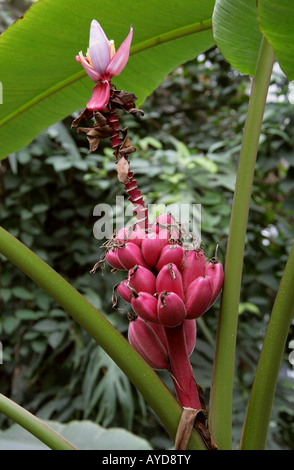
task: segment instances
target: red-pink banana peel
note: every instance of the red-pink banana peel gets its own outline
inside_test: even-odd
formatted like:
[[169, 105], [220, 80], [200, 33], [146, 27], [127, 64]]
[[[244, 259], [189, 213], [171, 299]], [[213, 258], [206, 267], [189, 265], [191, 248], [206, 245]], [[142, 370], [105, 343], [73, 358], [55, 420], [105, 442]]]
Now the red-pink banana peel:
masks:
[[[192, 353], [195, 347], [197, 330], [196, 325], [196, 321], [194, 320], [185, 320], [184, 323], [184, 330], [186, 342], [188, 356], [190, 356]], [[167, 350], [167, 344], [164, 326], [159, 323], [155, 323], [151, 322], [147, 324], [149, 324], [155, 332]]]
[[149, 293], [145, 292], [140, 292], [132, 296], [131, 303], [132, 307], [135, 313], [139, 316], [145, 321], [158, 323], [157, 310], [157, 299]]
[[213, 282], [213, 291], [210, 306], [214, 303], [220, 293], [222, 289], [224, 278], [224, 276], [222, 264], [213, 260], [208, 263], [205, 268], [205, 275], [206, 275], [210, 276]]
[[127, 278], [126, 280], [124, 280], [118, 285], [117, 290], [119, 294], [122, 299], [129, 303], [131, 303], [131, 299], [133, 294], [128, 286], [129, 284], [128, 279]]
[[179, 270], [175, 264], [171, 263], [164, 266], [159, 272], [157, 276], [156, 283], [156, 293], [160, 293], [164, 291], [177, 293], [176, 294], [184, 300], [184, 295], [182, 279], [181, 274]]
[[199, 317], [205, 313], [208, 309], [211, 304], [212, 295], [213, 291], [213, 284], [212, 280], [210, 276], [204, 277], [199, 277], [191, 283], [186, 292], [186, 301], [187, 319], [195, 319]]
[[165, 332], [167, 340], [169, 360], [170, 359], [171, 373], [178, 399], [181, 404], [184, 408], [202, 409], [197, 389], [197, 385], [194, 379], [193, 371], [190, 362], [187, 349], [184, 326], [184, 322], [176, 327], [172, 328], [165, 327]]
[[116, 269], [125, 271], [126, 269], [122, 264], [119, 259], [118, 254], [118, 248], [116, 247], [108, 251], [106, 255], [106, 259], [109, 265]]
[[168, 355], [167, 351], [153, 329], [143, 320], [138, 317], [135, 321], [130, 322], [128, 333], [128, 338], [130, 343], [134, 348], [146, 361], [152, 368], [160, 370], [161, 369], [169, 369], [169, 362]]
[[186, 309], [183, 301], [176, 293], [172, 292], [161, 292], [158, 298], [157, 309], [157, 313], [158, 319], [161, 324], [166, 327], [176, 327], [184, 321], [186, 317]]
[[148, 322], [149, 326], [153, 329], [160, 340], [164, 346], [167, 351], [167, 342], [163, 325], [159, 324], [160, 323]]
[[162, 214], [160, 214], [156, 219], [155, 223], [152, 225], [151, 230], [156, 233], [159, 233], [160, 230], [164, 228], [166, 229], [168, 227], [173, 223], [173, 219], [172, 219], [171, 215], [164, 213]]
[[181, 232], [180, 231], [176, 225], [174, 220], [172, 216], [168, 214], [163, 213], [165, 214], [160, 214], [157, 218], [154, 224], [152, 225], [151, 230], [158, 234], [163, 230], [167, 231], [168, 233], [168, 238], [174, 241], [179, 240], [181, 236]]
[[156, 271], [160, 271], [163, 266], [167, 264], [171, 263], [175, 264], [180, 270], [181, 267], [184, 255], [184, 250], [181, 246], [177, 244], [172, 244], [174, 245], [167, 244], [169, 245], [164, 246], [160, 254], [158, 261], [156, 265]]
[[[173, 224], [173, 217], [169, 214], [165, 213], [161, 213], [156, 219], [156, 220], [155, 224], [165, 226]], [[159, 228], [160, 230], [160, 227]]]
[[156, 291], [156, 278], [154, 274], [148, 269], [142, 266], [137, 265], [129, 271], [128, 276], [128, 280], [130, 285], [137, 293], [142, 291], [150, 293], [152, 295], [154, 295]]
[[205, 266], [207, 262], [204, 253], [201, 251], [190, 250], [185, 253], [182, 264], [181, 272], [183, 283], [184, 291], [186, 291], [189, 286], [196, 278], [204, 275]]
[[119, 241], [120, 244], [123, 244], [127, 242], [131, 242], [141, 247], [142, 242], [145, 237], [146, 233], [146, 232], [138, 227], [132, 229], [132, 227], [125, 227], [118, 231], [115, 238]]
[[154, 233], [149, 233], [146, 237], [142, 242], [142, 248], [141, 246], [143, 256], [146, 262], [149, 266], [153, 267], [155, 266], [157, 262], [161, 252], [164, 246], [168, 243], [168, 239], [161, 239], [158, 235]]
[[119, 262], [124, 266], [126, 270], [129, 270], [133, 268], [137, 265], [140, 265], [146, 268], [148, 268], [148, 266], [143, 258], [143, 256], [140, 248], [135, 244], [131, 242], [127, 242], [124, 246], [120, 247], [118, 247], [118, 251], [117, 251]]
[[196, 321], [194, 320], [185, 320], [184, 323], [184, 329], [186, 341], [187, 349], [188, 356], [190, 356], [192, 353], [195, 347], [197, 330], [196, 325]]

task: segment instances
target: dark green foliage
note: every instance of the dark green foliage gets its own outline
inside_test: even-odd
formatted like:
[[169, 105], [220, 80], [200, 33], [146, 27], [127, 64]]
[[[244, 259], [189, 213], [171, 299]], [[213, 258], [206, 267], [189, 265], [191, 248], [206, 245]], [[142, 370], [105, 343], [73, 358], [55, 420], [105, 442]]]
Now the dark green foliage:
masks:
[[[145, 117], [122, 116], [122, 127], [129, 126], [131, 142], [138, 150], [130, 158], [138, 183], [147, 203], [160, 204], [185, 203], [202, 204], [202, 237], [206, 254], [212, 258], [219, 243], [218, 256], [224, 262], [236, 171], [248, 99], [249, 79], [235, 72], [214, 49], [176, 70], [143, 105]], [[74, 419], [90, 419], [104, 426], [123, 426], [147, 438], [156, 447], [164, 448], [171, 444], [157, 420], [122, 373], [97, 345], [44, 293], [2, 258], [0, 336], [4, 352], [0, 381], [1, 391], [41, 417], [65, 422]], [[101, 202], [111, 204], [115, 211], [115, 196], [125, 194], [117, 179], [114, 160], [107, 141], [103, 141], [98, 154], [88, 155], [86, 137], [70, 130], [71, 118], [62, 123], [57, 124], [41, 135], [29, 146], [1, 163], [0, 197], [1, 203], [1, 224], [38, 254], [80, 291], [126, 336], [128, 323], [125, 307], [123, 312], [112, 310], [112, 287], [122, 276], [111, 273], [109, 268], [91, 275], [89, 271], [100, 256], [102, 240], [95, 240], [92, 229], [97, 218], [93, 216], [94, 207]], [[247, 234], [237, 347], [234, 414], [233, 420], [235, 445], [237, 445], [260, 349], [275, 295], [293, 238], [293, 158], [294, 134], [291, 124], [294, 111], [287, 98], [287, 81], [277, 73], [273, 96], [282, 100], [268, 103], [263, 126]], [[272, 417], [268, 448], [290, 448], [293, 444], [293, 414], [291, 410], [291, 393], [293, 389], [293, 371], [287, 359], [290, 350], [286, 349]], [[198, 338], [192, 358], [196, 380], [203, 388], [208, 406], [218, 307], [217, 303], [198, 323]], [[170, 383], [167, 374], [162, 374], [163, 379]], [[4, 427], [8, 423], [1, 417], [0, 421]], [[288, 339], [294, 338], [292, 329]]]

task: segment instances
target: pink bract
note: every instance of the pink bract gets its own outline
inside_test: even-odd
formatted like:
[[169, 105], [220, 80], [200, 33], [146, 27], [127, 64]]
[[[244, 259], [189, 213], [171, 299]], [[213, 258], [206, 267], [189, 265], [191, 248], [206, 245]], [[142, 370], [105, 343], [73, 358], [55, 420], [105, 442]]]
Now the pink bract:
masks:
[[120, 74], [123, 70], [128, 60], [133, 33], [132, 26], [128, 35], [119, 48], [116, 53], [113, 41], [109, 41], [102, 28], [96, 20], [92, 20], [90, 29], [89, 48], [85, 57], [81, 52], [76, 56], [76, 60], [83, 66], [88, 75], [96, 84], [93, 89], [91, 98], [86, 106], [90, 110], [104, 110], [108, 103], [110, 94], [110, 82], [111, 78]]

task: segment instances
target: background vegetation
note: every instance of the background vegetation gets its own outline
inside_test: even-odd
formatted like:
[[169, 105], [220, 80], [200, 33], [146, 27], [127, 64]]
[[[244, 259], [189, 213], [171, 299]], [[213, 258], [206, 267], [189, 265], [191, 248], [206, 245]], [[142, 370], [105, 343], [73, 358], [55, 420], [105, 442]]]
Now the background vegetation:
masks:
[[[173, 72], [143, 104], [145, 115], [136, 119], [127, 115], [122, 116], [122, 126], [129, 126], [131, 140], [137, 151], [132, 157], [132, 168], [148, 203], [167, 204], [181, 202], [202, 204], [202, 237], [206, 252], [213, 257], [216, 244], [220, 244], [218, 255], [223, 262], [227, 238], [237, 163], [248, 100], [249, 78], [237, 73], [214, 48]], [[147, 439], [155, 447], [171, 446], [171, 442], [156, 417], [114, 362], [43, 292], [8, 262], [1, 258], [0, 337], [4, 352], [0, 378], [0, 391], [42, 418], [65, 422], [75, 419], [89, 419], [107, 427], [122, 426]], [[128, 321], [124, 304], [119, 304], [123, 311], [112, 309], [112, 287], [119, 279], [119, 274], [113, 275], [109, 269], [92, 275], [88, 273], [100, 255], [102, 241], [93, 237], [94, 207], [101, 202], [115, 205], [115, 196], [124, 194], [116, 175], [112, 153], [106, 140], [96, 154], [88, 155], [86, 137], [69, 128], [74, 115], [61, 122], [57, 123], [38, 136], [31, 144], [0, 163], [0, 197], [2, 225], [38, 254], [88, 298], [123, 334], [127, 334]], [[273, 301], [293, 239], [293, 217], [290, 212], [294, 196], [294, 142], [292, 94], [287, 79], [276, 67], [262, 129], [247, 236], [238, 330], [233, 423], [233, 437], [238, 443], [249, 393]], [[268, 448], [293, 449], [294, 430], [293, 419], [293, 368], [287, 359], [291, 350], [288, 346], [280, 374], [269, 433]], [[198, 337], [192, 361], [197, 381], [209, 396], [218, 308], [217, 303], [198, 323]], [[1, 12], [2, 31], [18, 13], [13, 2], [1, 2], [4, 7]], [[11, 423], [0, 415], [0, 425], [3, 430]], [[169, 379], [163, 372], [161, 377], [169, 383]], [[293, 324], [288, 339], [293, 339]]]

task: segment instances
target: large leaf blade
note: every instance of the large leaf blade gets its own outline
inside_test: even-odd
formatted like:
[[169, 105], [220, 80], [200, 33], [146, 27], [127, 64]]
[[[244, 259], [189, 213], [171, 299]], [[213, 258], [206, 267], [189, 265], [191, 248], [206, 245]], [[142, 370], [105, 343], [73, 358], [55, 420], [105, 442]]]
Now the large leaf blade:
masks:
[[259, 0], [258, 5], [258, 19], [260, 28], [263, 33], [273, 48], [276, 58], [285, 74], [290, 80], [294, 80], [294, 56], [293, 52], [294, 34], [294, 30], [293, 26], [294, 22], [294, 5], [293, 0]]
[[223, 55], [234, 68], [243, 74], [254, 76], [262, 38], [262, 34], [259, 30], [257, 21], [256, 0], [216, 0], [213, 16], [213, 25], [214, 37], [217, 45]]
[[[75, 446], [80, 450], [151, 450], [151, 447], [146, 440], [122, 428], [114, 428], [106, 429], [96, 423], [87, 420], [81, 421], [72, 421], [66, 424], [60, 423], [56, 421], [47, 421], [42, 421], [47, 424], [67, 439], [71, 439]], [[47, 450], [49, 448], [26, 430], [17, 424], [13, 424], [11, 427], [4, 431], [0, 431], [0, 450]]]
[[[89, 28], [91, 20], [95, 18], [100, 22], [109, 38], [114, 38], [118, 47], [126, 36], [132, 23], [134, 30], [134, 35], [130, 59], [123, 73], [113, 81], [118, 88], [136, 93], [139, 105], [156, 88], [166, 75], [180, 64], [195, 57], [214, 44], [211, 28], [211, 22], [214, 0], [208, 0], [203, 6], [200, 0], [192, 3], [186, 0], [170, 2], [166, 0], [146, 2], [142, 0], [135, 2], [131, 0], [106, 2], [101, 0], [74, 2], [70, 0], [41, 0], [31, 7], [24, 16], [4, 32], [0, 38], [0, 78], [3, 88], [3, 103], [0, 107], [0, 158], [3, 158], [27, 144], [46, 127], [85, 106], [90, 96], [93, 84], [79, 64], [75, 60], [75, 56], [81, 49], [85, 52], [88, 46]], [[186, 26], [191, 27], [188, 34]]]

